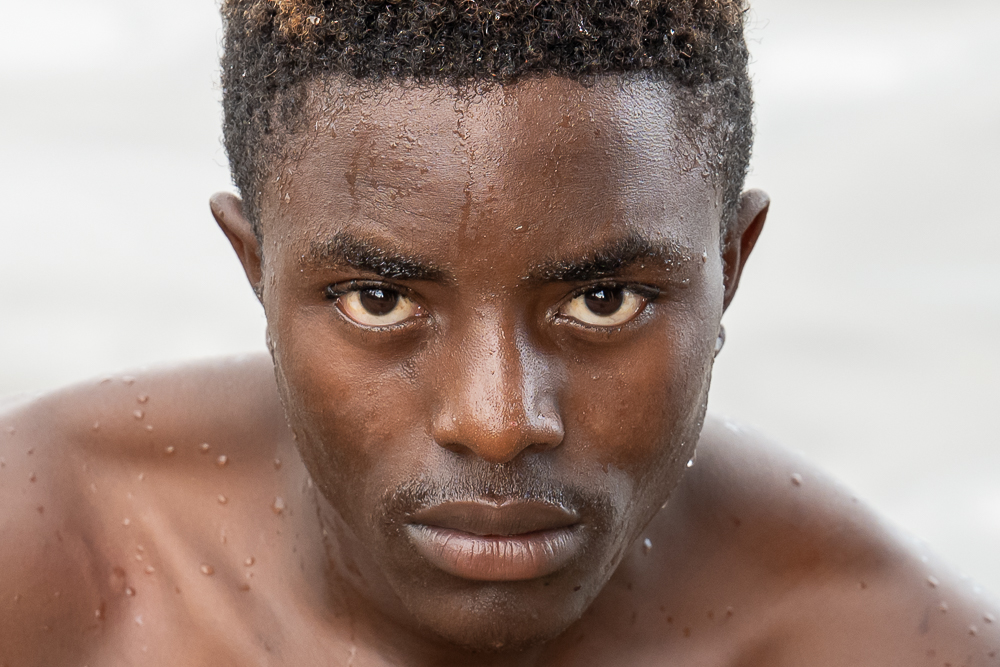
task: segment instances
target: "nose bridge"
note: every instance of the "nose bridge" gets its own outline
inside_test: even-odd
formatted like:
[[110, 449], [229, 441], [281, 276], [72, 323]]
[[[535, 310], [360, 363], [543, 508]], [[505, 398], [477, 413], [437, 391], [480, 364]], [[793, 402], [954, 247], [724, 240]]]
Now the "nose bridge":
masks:
[[549, 384], [544, 362], [524, 331], [513, 318], [505, 317], [497, 308], [481, 312], [460, 336], [460, 350], [450, 354], [439, 412], [435, 419], [435, 438], [438, 444], [453, 451], [468, 451], [490, 462], [499, 463], [511, 460], [527, 448], [547, 449], [561, 444], [563, 432]]

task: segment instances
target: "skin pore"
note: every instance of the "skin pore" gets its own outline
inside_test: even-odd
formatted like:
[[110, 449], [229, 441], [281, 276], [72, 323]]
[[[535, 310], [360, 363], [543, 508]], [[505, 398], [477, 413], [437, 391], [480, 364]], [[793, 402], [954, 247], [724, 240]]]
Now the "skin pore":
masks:
[[[653, 515], [665, 504], [691, 459], [703, 421], [720, 319], [766, 214], [767, 197], [750, 192], [728, 238], [720, 239], [720, 198], [713, 178], [702, 171], [677, 125], [666, 84], [609, 77], [588, 88], [568, 79], [547, 76], [488, 91], [474, 99], [440, 87], [394, 86], [379, 92], [375, 105], [345, 84], [337, 84], [337, 114], [312, 111], [313, 129], [292, 141], [300, 158], [281, 169], [265, 191], [259, 240], [231, 196], [217, 196], [212, 205], [265, 308], [280, 394], [304, 462], [319, 489], [318, 508], [335, 560], [351, 564], [338, 573], [335, 586], [372, 625], [395, 627], [394, 633], [427, 633], [476, 651], [525, 649], [558, 636], [591, 604]], [[523, 573], [465, 573], [458, 562], [440, 569], [410, 540], [414, 512], [443, 502], [502, 503], [521, 498], [572, 514], [573, 543], [560, 563]], [[321, 108], [331, 94], [314, 85], [311, 106]]]

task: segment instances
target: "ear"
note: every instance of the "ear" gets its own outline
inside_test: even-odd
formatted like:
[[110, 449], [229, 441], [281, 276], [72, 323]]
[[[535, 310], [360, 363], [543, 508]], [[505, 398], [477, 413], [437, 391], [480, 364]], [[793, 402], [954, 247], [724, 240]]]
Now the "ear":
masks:
[[250, 223], [243, 215], [241, 198], [229, 193], [217, 193], [210, 198], [210, 208], [217, 223], [230, 242], [240, 261], [247, 277], [255, 293], [261, 299], [262, 265], [260, 243]]
[[763, 228], [769, 208], [770, 200], [767, 194], [760, 190], [753, 189], [741, 194], [737, 218], [734, 225], [727, 231], [723, 240], [722, 251], [724, 278], [724, 310], [727, 308], [735, 295], [743, 268]]

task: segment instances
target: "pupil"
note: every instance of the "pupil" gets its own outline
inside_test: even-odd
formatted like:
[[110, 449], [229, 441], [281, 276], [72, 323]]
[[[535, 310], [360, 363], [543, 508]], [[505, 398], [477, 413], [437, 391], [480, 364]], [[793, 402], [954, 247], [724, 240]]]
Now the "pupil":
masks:
[[399, 301], [400, 297], [399, 293], [387, 290], [376, 288], [365, 289], [360, 292], [360, 303], [371, 314], [380, 316], [388, 314], [395, 308]]
[[588, 309], [595, 314], [601, 316], [608, 316], [613, 314], [621, 308], [623, 301], [623, 288], [601, 288], [585, 294], [585, 303]]

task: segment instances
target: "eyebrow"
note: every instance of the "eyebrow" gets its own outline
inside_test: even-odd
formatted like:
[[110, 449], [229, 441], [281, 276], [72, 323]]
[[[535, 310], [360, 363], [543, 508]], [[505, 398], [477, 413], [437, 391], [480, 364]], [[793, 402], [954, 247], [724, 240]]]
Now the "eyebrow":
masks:
[[328, 240], [311, 242], [308, 255], [304, 259], [313, 264], [345, 264], [359, 270], [367, 271], [387, 279], [404, 280], [424, 280], [441, 281], [445, 277], [443, 271], [433, 263], [392, 248], [387, 248], [373, 241], [344, 232], [339, 232]]
[[612, 276], [637, 263], [648, 260], [661, 262], [668, 266], [676, 264], [689, 254], [679, 245], [671, 242], [656, 243], [637, 233], [633, 233], [611, 241], [578, 258], [553, 260], [534, 267], [528, 274], [528, 279], [539, 281], [588, 281]]

